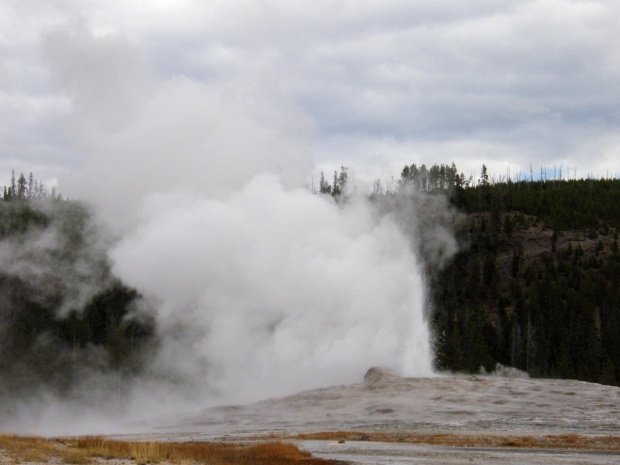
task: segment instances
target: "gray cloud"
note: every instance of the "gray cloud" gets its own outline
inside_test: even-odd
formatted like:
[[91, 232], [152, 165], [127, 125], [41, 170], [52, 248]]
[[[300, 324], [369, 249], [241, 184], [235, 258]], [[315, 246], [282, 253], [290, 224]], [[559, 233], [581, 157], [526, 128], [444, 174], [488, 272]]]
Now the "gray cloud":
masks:
[[[12, 66], [25, 69], [33, 60], [31, 36], [50, 29], [52, 24], [80, 24], [99, 38], [96, 52], [90, 45], [88, 58], [82, 55], [88, 36], [64, 45], [65, 56], [54, 55], [61, 38], [52, 35], [45, 45], [47, 60], [69, 93], [77, 110], [98, 108], [97, 116], [108, 124], [126, 113], [141, 88], [141, 66], [165, 80], [180, 75], [211, 85], [224, 85], [290, 103], [313, 119], [317, 130], [314, 147], [332, 146], [341, 139], [370, 141], [373, 147], [388, 141], [380, 157], [386, 165], [417, 161], [430, 163], [455, 161], [466, 170], [478, 169], [480, 159], [496, 171], [535, 163], [579, 165], [580, 172], [610, 170], [620, 175], [619, 144], [613, 133], [618, 125], [620, 38], [614, 20], [620, 9], [614, 1], [572, 2], [568, 0], [430, 3], [397, 1], [384, 2], [315, 2], [309, 4], [280, 2], [162, 2], [147, 6], [137, 2], [94, 2], [79, 8], [68, 1], [29, 12], [26, 32], [18, 32], [15, 41], [3, 36], [4, 49], [25, 51]], [[322, 168], [347, 160], [363, 162], [370, 156], [360, 144], [347, 145], [345, 153], [315, 152], [315, 159]], [[69, 149], [66, 140], [46, 135], [50, 159]], [[34, 138], [33, 122], [17, 119], [8, 126]], [[57, 96], [56, 90], [31, 83], [24, 92], [31, 97], [38, 85], [40, 95]], [[14, 141], [19, 153], [35, 152], [27, 138]], [[35, 122], [57, 131], [51, 122], [29, 111]], [[89, 76], [87, 88], [81, 87], [79, 75]], [[6, 80], [0, 77], [3, 92], [7, 92]], [[468, 147], [479, 147], [473, 157]], [[14, 8], [7, 17], [17, 18]], [[19, 7], [22, 20], [25, 7]]]
[[[348, 4], [329, 2], [315, 4], [311, 11], [297, 6], [251, 2], [213, 9], [194, 6], [204, 27], [190, 27], [181, 42], [187, 54], [175, 57], [174, 65], [208, 79], [234, 79], [240, 84], [275, 85], [313, 117], [319, 129], [318, 147], [343, 138], [370, 140], [377, 146], [384, 140], [395, 141], [409, 157], [399, 163], [422, 159], [428, 163], [455, 160], [466, 169], [479, 169], [481, 160], [500, 172], [535, 163], [580, 165], [583, 175], [589, 168], [619, 170], [617, 144], [608, 142], [618, 124], [618, 60], [618, 33], [612, 20], [618, 12], [615, 2], [509, 1], [505, 2], [459, 2], [437, 6], [414, 2], [362, 3]], [[364, 147], [351, 146], [342, 155], [316, 153], [319, 163], [338, 164], [342, 159], [365, 162]], [[388, 164], [395, 158], [388, 143], [381, 158]], [[169, 72], [166, 60], [156, 61], [160, 73]], [[483, 147], [476, 155], [456, 147]]]
[[83, 118], [90, 118], [100, 127], [108, 131], [118, 131], [130, 121], [137, 106], [148, 91], [148, 83], [141, 56], [124, 37], [116, 35], [107, 35], [95, 38], [87, 31], [79, 30], [74, 33], [59, 31], [51, 32], [42, 37], [43, 58], [51, 70], [53, 81], [71, 98], [75, 111]]

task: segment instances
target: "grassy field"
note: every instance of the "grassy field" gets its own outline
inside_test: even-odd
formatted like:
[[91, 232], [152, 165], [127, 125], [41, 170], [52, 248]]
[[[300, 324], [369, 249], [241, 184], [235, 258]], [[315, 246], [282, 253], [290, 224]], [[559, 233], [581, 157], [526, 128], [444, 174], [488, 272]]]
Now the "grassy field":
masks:
[[256, 442], [175, 442], [110, 440], [100, 436], [57, 438], [28, 437], [12, 435], [0, 435], [0, 464], [8, 463], [31, 464], [44, 463], [88, 464], [92, 463], [107, 464], [195, 464], [228, 465], [250, 464], [255, 465], [331, 465], [331, 461], [313, 457], [287, 441], [298, 440], [366, 441], [389, 442], [461, 447], [563, 449], [606, 451], [620, 451], [620, 435], [586, 435], [568, 434], [546, 435], [484, 434], [444, 434], [369, 432], [354, 432], [340, 431], [304, 434], [284, 437], [277, 436], [256, 438]]
[[244, 464], [267, 465], [327, 465], [329, 461], [312, 457], [309, 453], [300, 451], [295, 445], [278, 441], [248, 444], [232, 443], [182, 442], [141, 442], [115, 441], [96, 436], [73, 438], [60, 438], [50, 439], [9, 435], [0, 435], [0, 463], [50, 463], [85, 464], [106, 462], [134, 464], [200, 464], [223, 465]]

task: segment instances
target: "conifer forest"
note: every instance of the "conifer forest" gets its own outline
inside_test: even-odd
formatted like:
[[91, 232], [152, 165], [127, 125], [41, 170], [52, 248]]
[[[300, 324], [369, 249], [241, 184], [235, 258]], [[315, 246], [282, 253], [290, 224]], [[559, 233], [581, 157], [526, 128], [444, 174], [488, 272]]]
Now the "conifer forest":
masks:
[[[380, 210], [395, 211], [414, 203], [421, 223], [429, 212], [432, 199], [442, 199], [451, 213], [447, 217], [458, 244], [458, 252], [442, 261], [425, 250], [423, 238], [417, 241], [429, 290], [427, 320], [431, 328], [435, 368], [440, 371], [474, 373], [493, 370], [499, 364], [524, 370], [532, 377], [567, 378], [620, 386], [620, 255], [617, 236], [620, 225], [620, 179], [544, 179], [490, 179], [485, 166], [476, 180], [458, 173], [455, 165], [405, 166], [392, 189], [383, 189], [379, 181], [367, 196]], [[94, 231], [89, 209], [78, 201], [64, 198], [33, 178], [22, 175], [2, 190], [0, 209], [0, 398], [41, 384], [57, 394], [69, 392], [81, 373], [113, 372], [123, 379], [143, 373], [157, 346], [155, 322], [140, 294], [112, 276], [104, 248], [92, 247]], [[347, 170], [343, 167], [329, 183], [322, 174], [317, 195], [332, 195], [342, 208], [347, 208]]]
[[403, 169], [399, 183], [400, 188], [407, 186], [436, 195], [447, 195], [452, 205], [464, 215], [454, 227], [461, 249], [443, 269], [429, 270], [432, 304], [430, 315], [434, 336], [436, 367], [441, 370], [476, 372], [482, 368], [492, 370], [497, 363], [526, 371], [533, 377], [568, 378], [617, 386], [620, 379], [620, 258], [618, 246], [618, 229], [620, 225], [620, 179], [542, 179], [490, 181], [485, 165], [476, 181], [457, 174], [454, 166], [434, 166], [427, 170], [414, 164]]

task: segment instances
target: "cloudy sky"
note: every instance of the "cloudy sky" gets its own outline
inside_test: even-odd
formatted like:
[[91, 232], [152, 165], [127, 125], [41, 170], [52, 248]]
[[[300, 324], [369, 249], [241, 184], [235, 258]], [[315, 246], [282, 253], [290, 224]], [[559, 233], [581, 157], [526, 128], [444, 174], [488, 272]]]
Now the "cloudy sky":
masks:
[[[241, 0], [227, 1], [153, 0], [0, 0], [0, 184], [7, 184], [11, 168], [54, 182], [80, 169], [92, 175], [116, 164], [134, 172], [153, 162], [155, 175], [147, 182], [160, 183], [174, 158], [187, 152], [194, 162], [209, 151], [212, 170], [218, 170], [217, 159], [240, 150], [257, 158], [244, 169], [262, 170], [262, 156], [285, 173], [301, 172], [300, 179], [345, 164], [361, 179], [396, 177], [405, 163], [455, 163], [460, 170], [477, 174], [484, 162], [494, 175], [556, 167], [581, 175], [620, 176], [620, 4], [614, 0], [590, 1], [556, 0], [336, 1]], [[192, 171], [193, 163], [179, 164], [178, 173]]]

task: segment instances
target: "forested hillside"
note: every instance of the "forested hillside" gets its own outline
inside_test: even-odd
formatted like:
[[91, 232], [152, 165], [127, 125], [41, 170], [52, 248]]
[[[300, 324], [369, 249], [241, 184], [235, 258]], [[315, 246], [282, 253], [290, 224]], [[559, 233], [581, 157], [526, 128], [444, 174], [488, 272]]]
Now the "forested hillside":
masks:
[[[126, 287], [111, 275], [104, 248], [98, 246], [96, 232], [91, 224], [89, 211], [81, 203], [62, 199], [54, 193], [48, 195], [42, 184], [34, 181], [31, 174], [29, 183], [22, 174], [17, 182], [5, 188], [3, 198], [0, 202], [0, 406], [0, 412], [12, 406], [5, 399], [34, 395], [42, 389], [64, 395], [77, 390], [85, 383], [109, 372], [120, 378], [135, 375], [142, 370], [153, 340], [154, 328], [153, 319], [140, 310], [140, 297], [135, 290]], [[107, 389], [103, 384], [98, 388]]]
[[441, 369], [476, 372], [482, 367], [490, 371], [498, 363], [526, 370], [531, 376], [570, 378], [616, 385], [620, 380], [620, 260], [617, 231], [620, 226], [620, 179], [544, 180], [489, 182], [486, 167], [482, 169], [480, 179], [474, 181], [457, 174], [455, 166], [418, 167], [414, 164], [403, 169], [397, 190], [413, 189], [437, 196], [447, 195], [453, 205], [467, 215], [456, 229], [461, 251], [441, 270], [429, 269], [434, 304], [431, 319], [435, 334], [436, 366]]
[[[436, 367], [441, 370], [476, 372], [494, 369], [497, 363], [527, 371], [531, 376], [570, 378], [615, 385], [620, 382], [620, 257], [618, 241], [620, 222], [620, 180], [569, 180], [489, 181], [485, 167], [475, 182], [458, 173], [455, 165], [413, 166], [404, 167], [395, 191], [383, 191], [378, 182], [369, 197], [381, 214], [392, 214], [411, 235], [425, 263], [432, 297], [428, 318], [433, 329]], [[154, 319], [139, 294], [112, 276], [107, 259], [107, 246], [92, 223], [88, 209], [78, 201], [64, 200], [54, 191], [49, 194], [42, 183], [22, 175], [5, 188], [0, 203], [0, 411], [11, 406], [1, 400], [37, 393], [40, 388], [64, 395], [76, 391], [87, 381], [91, 390], [98, 375], [119, 380], [130, 378], [146, 370], [158, 344]], [[333, 196], [347, 209], [347, 170], [343, 167], [330, 186], [322, 175], [320, 193]], [[442, 239], [439, 232], [454, 229], [456, 244], [451, 234]]]

